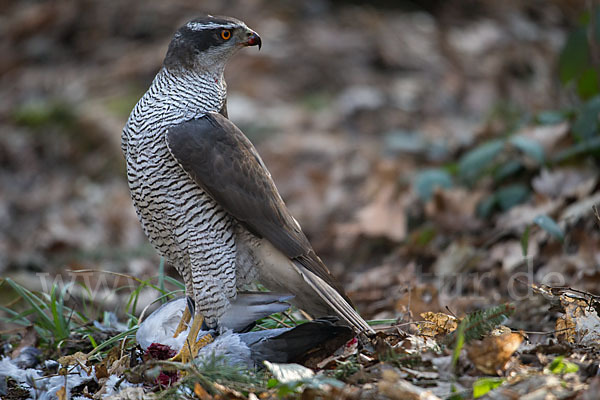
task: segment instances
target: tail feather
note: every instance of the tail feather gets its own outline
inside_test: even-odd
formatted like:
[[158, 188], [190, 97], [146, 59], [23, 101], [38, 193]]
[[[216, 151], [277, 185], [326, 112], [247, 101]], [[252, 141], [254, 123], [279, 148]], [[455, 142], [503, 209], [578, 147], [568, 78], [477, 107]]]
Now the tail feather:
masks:
[[313, 289], [327, 303], [331, 309], [359, 332], [372, 334], [376, 333], [367, 323], [351, 306], [338, 291], [314, 273], [300, 265], [295, 264], [298, 269], [298, 272], [302, 275], [304, 279]]

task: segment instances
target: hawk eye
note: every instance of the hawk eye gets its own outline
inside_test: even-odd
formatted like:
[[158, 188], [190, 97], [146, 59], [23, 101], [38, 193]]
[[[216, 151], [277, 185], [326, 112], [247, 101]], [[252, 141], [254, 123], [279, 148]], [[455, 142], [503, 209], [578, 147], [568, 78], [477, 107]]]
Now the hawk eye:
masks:
[[229, 40], [231, 36], [231, 30], [225, 29], [223, 30], [222, 30], [220, 34], [221, 38], [225, 40]]

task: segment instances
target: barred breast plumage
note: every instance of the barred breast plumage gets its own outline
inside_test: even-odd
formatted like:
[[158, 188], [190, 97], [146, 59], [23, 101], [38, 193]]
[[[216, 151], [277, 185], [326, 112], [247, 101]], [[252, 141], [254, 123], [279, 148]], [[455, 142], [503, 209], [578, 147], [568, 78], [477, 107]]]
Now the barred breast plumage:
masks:
[[[196, 118], [210, 112], [217, 112], [225, 105], [226, 87], [222, 76], [217, 76], [194, 74], [178, 76], [163, 68], [156, 77], [149, 89], [136, 105], [123, 131], [122, 138], [122, 148], [126, 159], [128, 180], [135, 209], [146, 234], [158, 253], [174, 265], [187, 284], [197, 286], [196, 290], [189, 288], [189, 293], [199, 290], [205, 294], [194, 298], [200, 308], [206, 308], [205, 302], [210, 304], [207, 324], [216, 318], [226, 307], [229, 299], [236, 295], [236, 247], [231, 217], [193, 181], [172, 156], [167, 148], [165, 134], [169, 127]], [[198, 276], [192, 277], [192, 267], [201, 270], [206, 279], [200, 283]], [[211, 281], [210, 277], [211, 271], [215, 278]]]

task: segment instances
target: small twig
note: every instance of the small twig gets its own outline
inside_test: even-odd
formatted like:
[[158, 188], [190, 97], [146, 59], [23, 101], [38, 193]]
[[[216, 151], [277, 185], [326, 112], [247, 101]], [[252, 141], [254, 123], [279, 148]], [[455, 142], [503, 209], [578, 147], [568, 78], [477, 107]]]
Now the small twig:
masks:
[[408, 314], [412, 317], [411, 307], [412, 293], [412, 286], [410, 283], [408, 286], [408, 295], [407, 308]]
[[276, 322], [282, 325], [287, 328], [291, 328], [292, 327], [288, 324], [287, 324], [282, 320], [277, 318], [272, 315], [271, 315], [266, 318], [268, 318], [275, 321]]
[[309, 321], [311, 321], [314, 319], [311, 316], [301, 309], [299, 311], [302, 315], [303, 317]]
[[298, 324], [296, 320], [286, 311], [283, 311], [282, 314], [287, 318], [293, 322], [296, 327]]
[[256, 327], [260, 328], [262, 330], [268, 330], [270, 329], [262, 325], [258, 324], [256, 324]]
[[450, 307], [446, 305], [445, 308], [450, 314], [451, 315], [457, 319], [459, 319], [457, 315], [449, 308]]
[[50, 374], [46, 375], [35, 378], [31, 378], [34, 380], [41, 380], [53, 377], [69, 375], [76, 375], [80, 376], [80, 373], [78, 372], [67, 372], [67, 374], [58, 374], [60, 373]]
[[124, 337], [121, 343], [120, 350], [120, 357], [118, 358], [122, 358], [124, 356], [125, 344], [127, 340], [127, 337]]
[[19, 296], [20, 297], [17, 297], [3, 307], [10, 308], [16, 304], [23, 299]]
[[408, 326], [414, 324], [427, 323], [435, 325], [435, 322], [424, 320], [420, 320], [422, 321], [415, 321], [407, 322], [400, 324], [399, 324], [393, 325], [397, 327]]
[[26, 326], [21, 326], [14, 328], [0, 331], [0, 335], [7, 335], [15, 333], [20, 331], [25, 330], [35, 325], [31, 324]]
[[528, 334], [547, 335], [554, 334], [559, 332], [568, 331], [566, 330], [571, 330], [574, 328], [563, 328], [563, 329], [548, 331], [545, 332], [541, 331], [521, 331], [524, 333]]

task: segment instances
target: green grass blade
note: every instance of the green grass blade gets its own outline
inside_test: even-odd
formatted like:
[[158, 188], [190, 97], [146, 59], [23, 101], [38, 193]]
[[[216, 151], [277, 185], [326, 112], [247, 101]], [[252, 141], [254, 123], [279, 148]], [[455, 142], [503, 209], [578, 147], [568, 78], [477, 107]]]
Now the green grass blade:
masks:
[[17, 293], [21, 297], [33, 308], [38, 316], [43, 322], [45, 326], [52, 327], [53, 323], [49, 316], [44, 312], [43, 308], [47, 308], [47, 307], [42, 300], [31, 292], [15, 282], [9, 278], [5, 278], [5, 280]]
[[181, 282], [171, 277], [167, 276], [164, 277], [165, 281], [177, 287], [181, 290], [185, 291], [185, 285]]
[[91, 355], [97, 352], [118, 342], [123, 339], [127, 338], [128, 336], [133, 335], [137, 332], [138, 327], [136, 326], [117, 335], [113, 337], [102, 343], [93, 349], [88, 355]]
[[[159, 267], [158, 282], [158, 286], [159, 288], [161, 293], [165, 292], [165, 264], [165, 260], [162, 256], [160, 262]], [[161, 297], [161, 303], [165, 304], [166, 300], [163, 301]]]

